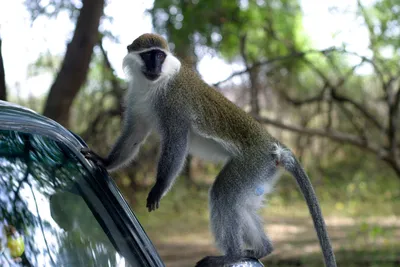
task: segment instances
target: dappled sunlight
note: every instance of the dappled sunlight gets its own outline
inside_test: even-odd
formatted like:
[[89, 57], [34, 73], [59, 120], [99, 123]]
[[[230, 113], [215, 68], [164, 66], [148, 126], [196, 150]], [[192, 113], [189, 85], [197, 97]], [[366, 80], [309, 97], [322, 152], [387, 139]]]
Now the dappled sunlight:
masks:
[[393, 216], [387, 216], [383, 217], [377, 216], [373, 216], [365, 218], [352, 218], [348, 217], [330, 216], [326, 218], [326, 223], [328, 227], [331, 226], [353, 226], [358, 223], [363, 222], [370, 224], [376, 224], [382, 226], [392, 226], [400, 227], [400, 217], [395, 215], [391, 215]]
[[265, 231], [270, 235], [272, 240], [283, 241], [290, 239], [294, 239], [293, 238], [294, 235], [298, 235], [306, 232], [308, 227], [296, 224], [291, 225], [286, 223], [280, 224], [273, 223], [275, 224], [273, 224], [265, 224]]
[[[376, 216], [364, 218], [355, 218], [340, 216], [327, 216], [326, 221], [330, 235], [335, 251], [348, 250], [361, 250], [365, 249], [370, 250], [380, 246], [387, 247], [399, 245], [400, 235], [400, 217], [396, 216], [380, 217]], [[314, 258], [321, 253], [319, 244], [310, 218], [295, 218], [291, 219], [275, 217], [273, 223], [266, 223], [264, 227], [272, 239], [275, 249], [271, 256], [265, 259], [286, 259], [299, 257], [306, 258], [310, 255]], [[194, 229], [190, 233], [180, 234], [174, 234], [162, 239], [165, 241], [156, 241], [155, 244], [167, 266], [176, 267], [192, 266], [192, 264], [205, 255], [215, 255], [219, 254], [212, 241], [212, 237], [208, 231], [203, 230], [197, 231]], [[380, 232], [378, 235], [374, 236], [373, 230]], [[376, 230], [376, 226], [382, 227], [378, 230]]]
[[189, 234], [180, 235], [176, 235], [168, 236], [167, 241], [168, 243], [172, 243], [178, 245], [182, 245], [189, 244], [201, 246], [205, 245], [208, 246], [212, 244], [212, 236], [207, 232], [193, 232]]

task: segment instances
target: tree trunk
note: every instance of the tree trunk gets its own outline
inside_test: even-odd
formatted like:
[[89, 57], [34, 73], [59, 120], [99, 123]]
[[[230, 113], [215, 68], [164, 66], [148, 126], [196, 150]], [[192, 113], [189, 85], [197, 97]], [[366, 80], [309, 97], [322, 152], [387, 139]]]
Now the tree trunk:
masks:
[[251, 114], [254, 116], [258, 116], [260, 112], [259, 97], [259, 91], [260, 86], [259, 81], [259, 69], [260, 68], [256, 67], [251, 69], [249, 74], [250, 78], [250, 100]]
[[4, 65], [2, 55], [2, 41], [0, 37], [0, 100], [6, 100], [6, 89], [5, 76]]
[[94, 47], [99, 38], [98, 29], [104, 6], [104, 0], [82, 0], [83, 4], [76, 25], [74, 35], [70, 43], [68, 44], [66, 53], [60, 70], [50, 90], [45, 106], [43, 114], [55, 120], [65, 126], [68, 126], [70, 110], [72, 104], [75, 97], [84, 83], [86, 78]]
[[192, 185], [194, 182], [192, 172], [192, 162], [193, 158], [192, 155], [188, 154], [186, 160], [182, 174], [186, 179], [188, 185]]
[[256, 67], [250, 68], [251, 66], [250, 61], [247, 55], [246, 49], [247, 35], [245, 34], [240, 37], [240, 53], [242, 57], [244, 63], [247, 69], [250, 69], [249, 72], [249, 84], [250, 102], [250, 106], [251, 110], [250, 111], [251, 115], [256, 116], [258, 116], [260, 111], [259, 100], [259, 93], [260, 89], [259, 78], [259, 67]]

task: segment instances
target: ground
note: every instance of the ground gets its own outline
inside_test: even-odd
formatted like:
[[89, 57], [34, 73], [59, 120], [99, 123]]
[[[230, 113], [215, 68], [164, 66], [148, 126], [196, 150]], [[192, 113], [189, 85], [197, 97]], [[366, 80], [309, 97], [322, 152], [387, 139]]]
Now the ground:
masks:
[[[400, 217], [393, 216], [383, 217], [374, 217], [354, 219], [350, 217], [332, 217], [325, 218], [338, 260], [338, 263], [342, 266], [400, 266]], [[278, 217], [270, 218], [266, 217], [265, 229], [269, 234], [275, 245], [275, 250], [272, 255], [262, 260], [266, 266], [323, 266], [318, 242], [310, 218], [292, 218]], [[213, 245], [211, 236], [206, 225], [204, 227], [200, 227], [185, 234], [178, 232], [169, 234], [163, 238], [151, 237], [167, 267], [180, 267], [193, 266], [196, 261], [207, 255], [217, 254], [218, 252]]]
[[[400, 267], [400, 198], [391, 196], [387, 199], [377, 194], [371, 199], [363, 199], [352, 196], [347, 198], [332, 197], [324, 195], [319, 196], [322, 209], [338, 262], [339, 267]], [[155, 245], [160, 255], [167, 267], [181, 267], [192, 266], [204, 256], [217, 254], [209, 228], [208, 203], [208, 190], [187, 190], [182, 184], [178, 184], [162, 200], [157, 211], [149, 213], [145, 207], [147, 191], [135, 194], [137, 201], [134, 206], [134, 211], [145, 230]], [[268, 197], [264, 207], [259, 211], [264, 220], [264, 227], [273, 242], [275, 249], [273, 253], [262, 260], [266, 267], [285, 266], [323, 267], [322, 256], [316, 234], [306, 205], [302, 197], [292, 197], [285, 191], [275, 192]]]

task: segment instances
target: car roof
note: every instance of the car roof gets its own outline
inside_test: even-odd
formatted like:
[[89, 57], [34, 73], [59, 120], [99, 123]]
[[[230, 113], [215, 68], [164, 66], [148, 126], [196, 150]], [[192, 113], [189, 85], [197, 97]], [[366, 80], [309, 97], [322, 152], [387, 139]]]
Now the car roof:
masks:
[[[82, 139], [53, 120], [42, 115], [28, 108], [9, 102], [0, 100], [0, 121], [4, 124], [5, 128], [12, 130], [23, 131], [29, 128], [31, 132], [51, 137], [53, 139], [67, 144], [70, 149], [79, 150], [86, 145]], [[81, 159], [83, 159], [82, 155]]]

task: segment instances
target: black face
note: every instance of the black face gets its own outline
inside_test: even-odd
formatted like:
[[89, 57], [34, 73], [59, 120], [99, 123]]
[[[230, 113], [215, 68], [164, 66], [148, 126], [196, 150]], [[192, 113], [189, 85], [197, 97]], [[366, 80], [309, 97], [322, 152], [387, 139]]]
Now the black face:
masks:
[[164, 62], [166, 57], [166, 53], [161, 50], [157, 49], [154, 49], [149, 51], [143, 52], [139, 54], [142, 59], [144, 63], [144, 66], [142, 67], [142, 71], [146, 78], [149, 80], [153, 81], [157, 79], [161, 74], [162, 69], [162, 65]]

